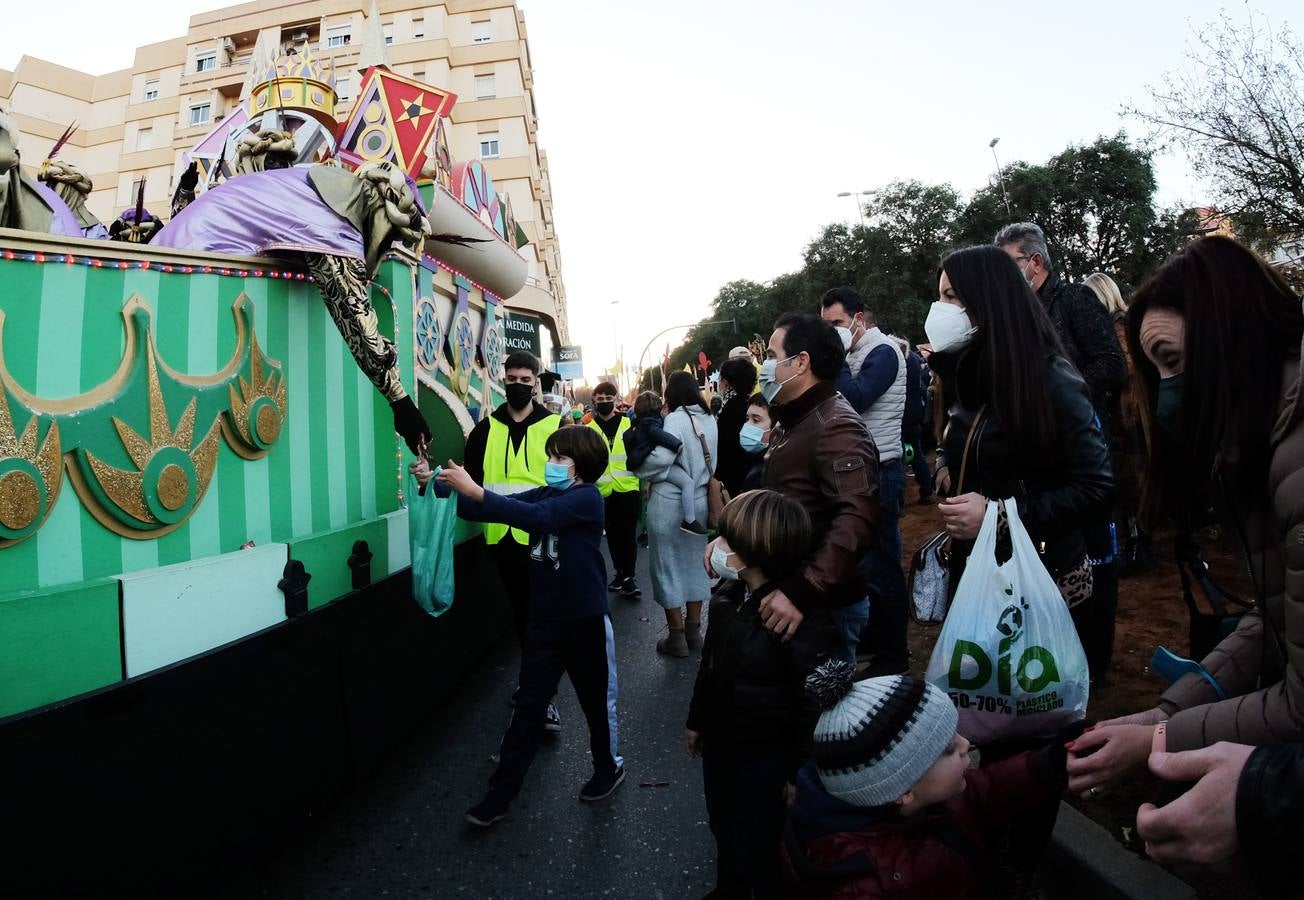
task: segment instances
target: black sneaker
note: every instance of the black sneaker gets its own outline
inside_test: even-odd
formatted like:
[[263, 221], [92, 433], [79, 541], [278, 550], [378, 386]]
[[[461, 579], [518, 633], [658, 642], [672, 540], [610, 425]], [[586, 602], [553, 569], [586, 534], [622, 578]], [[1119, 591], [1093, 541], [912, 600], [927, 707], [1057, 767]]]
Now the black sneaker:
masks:
[[560, 733], [562, 729], [559, 713], [554, 703], [549, 703], [545, 715], [544, 731], [547, 733], [556, 735]]
[[641, 592], [634, 577], [630, 576], [623, 580], [619, 590], [619, 595], [626, 598], [635, 599], [641, 597]]
[[620, 590], [624, 582], [624, 578], [618, 574], [617, 574], [609, 585], [608, 590], [612, 592]]
[[622, 766], [613, 772], [596, 772], [581, 790], [579, 796], [580, 801], [591, 802], [601, 800], [611, 795], [623, 781], [625, 777], [625, 770]]
[[465, 816], [465, 821], [469, 824], [483, 828], [488, 828], [506, 817], [511, 803], [492, 791], [479, 803], [468, 811]]
[[708, 532], [706, 528], [697, 522], [681, 521], [680, 530], [684, 532], [701, 536], [706, 536]]

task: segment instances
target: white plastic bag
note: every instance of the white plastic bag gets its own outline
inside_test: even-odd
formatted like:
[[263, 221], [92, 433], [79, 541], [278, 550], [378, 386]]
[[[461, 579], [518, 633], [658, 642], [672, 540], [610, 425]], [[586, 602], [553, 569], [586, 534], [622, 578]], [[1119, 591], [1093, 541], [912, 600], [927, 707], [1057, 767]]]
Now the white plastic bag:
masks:
[[926, 679], [947, 692], [959, 710], [959, 732], [979, 745], [999, 740], [1051, 736], [1085, 716], [1089, 692], [1088, 664], [1068, 609], [1019, 518], [1015, 501], [1004, 501], [1012, 546], [1012, 557], [1002, 566], [995, 561], [999, 503], [990, 501], [980, 530], [928, 666]]

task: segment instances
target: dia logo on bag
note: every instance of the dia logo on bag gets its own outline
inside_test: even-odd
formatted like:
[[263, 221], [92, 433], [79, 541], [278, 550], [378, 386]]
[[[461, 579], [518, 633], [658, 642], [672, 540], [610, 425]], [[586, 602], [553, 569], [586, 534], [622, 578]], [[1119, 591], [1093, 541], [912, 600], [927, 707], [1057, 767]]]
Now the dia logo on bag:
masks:
[[977, 744], [1014, 738], [1052, 735], [1086, 714], [1090, 683], [1086, 660], [1069, 614], [1056, 585], [1042, 563], [1018, 515], [1015, 501], [1004, 501], [1013, 550], [1005, 564], [996, 561], [997, 501], [990, 504], [928, 666], [926, 679], [948, 692], [959, 711], [959, 732]]
[[[965, 640], [957, 640], [952, 651], [949, 672], [950, 687], [957, 690], [977, 690], [986, 687], [992, 676], [992, 663], [987, 653], [980, 644]], [[995, 628], [999, 635], [996, 673], [998, 693], [1007, 697], [1011, 694], [1012, 656], [1016, 644], [1023, 635], [1023, 611], [1028, 608], [1028, 603], [1021, 599], [1003, 609]], [[1013, 668], [1013, 676], [1024, 693], [1037, 693], [1061, 678], [1052, 652], [1043, 646], [1028, 646], [1021, 649], [1017, 664]], [[1010, 587], [1005, 592], [1012, 596], [1013, 591]]]

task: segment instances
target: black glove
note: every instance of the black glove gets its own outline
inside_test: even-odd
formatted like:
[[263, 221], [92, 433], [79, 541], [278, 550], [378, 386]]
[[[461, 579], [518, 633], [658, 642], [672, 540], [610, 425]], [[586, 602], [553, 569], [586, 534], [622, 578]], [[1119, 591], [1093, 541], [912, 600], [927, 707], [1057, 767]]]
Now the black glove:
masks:
[[423, 417], [411, 397], [405, 397], [390, 404], [393, 412], [395, 431], [403, 437], [411, 452], [416, 455], [423, 440], [428, 443], [431, 439], [432, 435]]

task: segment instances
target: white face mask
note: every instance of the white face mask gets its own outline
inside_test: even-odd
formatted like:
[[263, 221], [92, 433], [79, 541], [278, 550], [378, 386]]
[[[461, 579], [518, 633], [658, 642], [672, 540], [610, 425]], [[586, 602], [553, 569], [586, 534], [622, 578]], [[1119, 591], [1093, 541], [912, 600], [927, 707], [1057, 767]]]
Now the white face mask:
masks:
[[845, 352], [850, 350], [853, 342], [853, 333], [851, 329], [843, 326], [834, 327], [841, 340]]
[[717, 541], [712, 549], [711, 560], [711, 567], [719, 576], [727, 580], [736, 581], [740, 579], [740, 569], [736, 569], [728, 565], [727, 560], [731, 552], [721, 541]]
[[758, 379], [761, 393], [769, 403], [774, 403], [783, 386], [797, 376], [797, 372], [781, 382], [775, 380], [777, 365], [793, 358], [788, 356], [782, 360], [768, 359], [763, 363]]
[[967, 313], [962, 307], [939, 300], [932, 304], [925, 323], [925, 331], [934, 352], [944, 352], [958, 350], [969, 344], [978, 330], [972, 323]]

